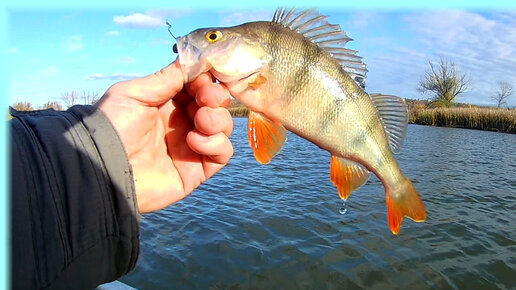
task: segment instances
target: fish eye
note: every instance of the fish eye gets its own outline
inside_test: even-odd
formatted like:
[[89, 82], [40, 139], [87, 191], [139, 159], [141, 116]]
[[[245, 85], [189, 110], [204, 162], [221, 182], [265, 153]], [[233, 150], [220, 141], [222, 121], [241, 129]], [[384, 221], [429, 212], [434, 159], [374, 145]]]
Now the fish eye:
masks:
[[206, 38], [210, 43], [218, 40], [222, 37], [222, 33], [219, 31], [211, 31], [206, 34]]

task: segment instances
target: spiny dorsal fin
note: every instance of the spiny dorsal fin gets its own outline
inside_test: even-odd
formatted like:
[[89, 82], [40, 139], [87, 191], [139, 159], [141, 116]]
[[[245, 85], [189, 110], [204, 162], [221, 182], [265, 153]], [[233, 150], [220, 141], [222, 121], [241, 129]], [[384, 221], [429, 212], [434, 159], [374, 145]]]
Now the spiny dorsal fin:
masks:
[[314, 9], [303, 10], [299, 11], [293, 8], [287, 11], [283, 8], [278, 8], [274, 14], [272, 21], [301, 34], [314, 43], [328, 52], [335, 59], [339, 62], [342, 67], [358, 85], [365, 89], [365, 82], [367, 71], [366, 66], [363, 62], [361, 57], [357, 55], [357, 51], [345, 48], [346, 43], [353, 40], [347, 36], [345, 32], [341, 30], [339, 25], [330, 24], [326, 21], [328, 17], [320, 14]]
[[370, 96], [379, 114], [382, 121], [389, 140], [389, 144], [392, 152], [398, 154], [401, 150], [402, 145], [405, 138], [409, 119], [408, 107], [403, 99], [397, 96], [377, 94], [371, 94]]

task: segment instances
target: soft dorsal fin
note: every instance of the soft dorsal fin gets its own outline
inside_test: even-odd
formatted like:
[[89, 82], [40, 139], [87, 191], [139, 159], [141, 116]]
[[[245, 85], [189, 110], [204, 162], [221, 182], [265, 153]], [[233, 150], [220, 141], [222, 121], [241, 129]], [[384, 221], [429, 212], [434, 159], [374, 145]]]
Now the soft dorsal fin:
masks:
[[383, 123], [385, 131], [388, 137], [389, 144], [392, 152], [398, 154], [400, 151], [405, 138], [408, 125], [409, 116], [408, 107], [403, 99], [397, 96], [377, 94], [371, 94], [370, 96], [376, 108]]
[[369, 176], [369, 172], [365, 167], [358, 163], [342, 158], [332, 155], [330, 163], [330, 180], [337, 188], [339, 195], [341, 199], [346, 200], [351, 192], [357, 189], [361, 186], [368, 180]]
[[280, 150], [286, 139], [286, 129], [278, 122], [273, 121], [258, 113], [250, 111], [248, 118], [248, 138], [249, 144], [253, 151], [255, 157], [258, 162], [262, 164], [267, 164]]
[[278, 8], [275, 13], [272, 21], [299, 33], [329, 53], [333, 57], [358, 85], [365, 89], [365, 82], [367, 71], [366, 66], [361, 57], [357, 55], [357, 51], [345, 48], [346, 43], [353, 40], [347, 36], [345, 32], [341, 30], [339, 25], [333, 24], [328, 24], [327, 17], [320, 14], [314, 9], [303, 10], [299, 11], [293, 8], [287, 11], [283, 8]]

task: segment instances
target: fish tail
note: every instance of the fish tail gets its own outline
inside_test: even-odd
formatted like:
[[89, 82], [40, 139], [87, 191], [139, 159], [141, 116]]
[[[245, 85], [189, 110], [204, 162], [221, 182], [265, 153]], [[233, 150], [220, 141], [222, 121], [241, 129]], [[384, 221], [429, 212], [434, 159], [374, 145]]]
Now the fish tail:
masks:
[[398, 234], [402, 220], [405, 215], [416, 222], [423, 222], [426, 218], [426, 212], [423, 204], [410, 180], [407, 177], [402, 184], [395, 187], [386, 187], [386, 200], [388, 225], [393, 234]]

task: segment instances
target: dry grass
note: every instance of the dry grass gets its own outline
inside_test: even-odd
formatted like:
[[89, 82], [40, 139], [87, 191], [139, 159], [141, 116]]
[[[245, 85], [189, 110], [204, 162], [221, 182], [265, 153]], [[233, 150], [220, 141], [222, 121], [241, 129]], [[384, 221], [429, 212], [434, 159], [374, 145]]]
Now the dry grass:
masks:
[[516, 134], [516, 109], [507, 109], [474, 107], [470, 108], [462, 107], [457, 108], [415, 108], [410, 111], [409, 123], [425, 125], [449, 127], [465, 128], [483, 130], [496, 131]]
[[236, 100], [232, 100], [228, 108], [228, 110], [233, 117], [247, 117], [248, 115], [248, 109], [237, 101]]
[[240, 107], [242, 108], [228, 108], [229, 113], [230, 111], [231, 116], [236, 117], [247, 117], [248, 115], [248, 109], [244, 107]]
[[[409, 123], [414, 124], [448, 127], [464, 128], [494, 131], [516, 134], [516, 109], [484, 108], [486, 107], [466, 107], [466, 106], [451, 108], [428, 108], [424, 102], [417, 102], [409, 101], [410, 114]], [[233, 117], [246, 117], [249, 110], [239, 103], [240, 102], [233, 100], [228, 109]]]

